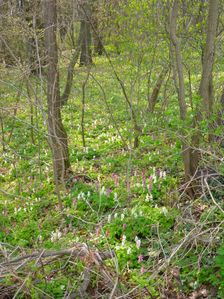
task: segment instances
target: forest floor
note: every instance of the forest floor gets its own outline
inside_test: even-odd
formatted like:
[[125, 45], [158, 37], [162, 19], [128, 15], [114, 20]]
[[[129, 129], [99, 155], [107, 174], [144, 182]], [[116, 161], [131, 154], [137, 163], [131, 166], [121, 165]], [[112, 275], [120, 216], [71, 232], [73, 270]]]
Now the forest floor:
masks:
[[[203, 196], [191, 201], [184, 195], [182, 186], [184, 179], [181, 151], [181, 138], [183, 130], [180, 124], [177, 98], [174, 90], [170, 89], [168, 94], [162, 93], [154, 113], [147, 113], [147, 68], [139, 70], [131, 65], [124, 67], [121, 58], [112, 60], [126, 89], [142, 131], [137, 148], [133, 148], [133, 126], [131, 113], [119, 84], [104, 58], [96, 58], [96, 65], [92, 66], [88, 80], [83, 93], [87, 72], [86, 68], [77, 68], [74, 80], [73, 92], [68, 103], [63, 109], [63, 120], [68, 134], [70, 154], [73, 173], [64, 187], [59, 190], [60, 199], [55, 191], [52, 169], [51, 155], [47, 141], [44, 120], [47, 111], [44, 104], [40, 110], [40, 100], [31, 107], [26, 95], [26, 87], [22, 86], [23, 91], [16, 104], [17, 92], [7, 85], [1, 91], [5, 104], [3, 115], [5, 149], [1, 149], [0, 188], [0, 261], [37, 251], [47, 250], [59, 250], [85, 246], [91, 252], [111, 252], [111, 257], [102, 264], [70, 255], [43, 261], [43, 265], [36, 260], [29, 260], [5, 274], [4, 264], [0, 265], [0, 297], [16, 290], [19, 298], [81, 298], [81, 294], [75, 295], [81, 284], [83, 288], [83, 297], [94, 298], [224, 298], [224, 260], [223, 231], [223, 211], [222, 207], [223, 187], [218, 188], [216, 184], [221, 184], [218, 179], [203, 185]], [[218, 157], [223, 157], [221, 148], [212, 156], [210, 147], [205, 143], [203, 159], [205, 165], [212, 165], [222, 174], [223, 165]], [[33, 85], [41, 89], [39, 83], [33, 78]], [[83, 99], [85, 101], [83, 124], [82, 119]], [[21, 78], [14, 84], [19, 86]], [[7, 70], [10, 82], [11, 72]], [[86, 141], [83, 147], [83, 135]], [[85, 269], [90, 269], [87, 276]], [[86, 289], [82, 284], [86, 281]]]

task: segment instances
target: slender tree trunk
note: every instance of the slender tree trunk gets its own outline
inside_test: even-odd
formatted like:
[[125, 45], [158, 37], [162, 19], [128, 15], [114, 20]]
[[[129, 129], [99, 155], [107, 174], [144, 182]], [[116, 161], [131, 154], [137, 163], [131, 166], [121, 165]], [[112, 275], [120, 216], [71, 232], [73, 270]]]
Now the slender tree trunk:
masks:
[[218, 114], [218, 125], [220, 126], [224, 124], [224, 87], [222, 93], [220, 100], [220, 106]]
[[[175, 84], [178, 92], [178, 96], [180, 111], [180, 117], [183, 122], [186, 120], [187, 114], [187, 108], [185, 98], [185, 91], [184, 80], [183, 65], [181, 52], [180, 47], [180, 43], [177, 37], [176, 31], [179, 0], [174, 0], [174, 1], [170, 18], [170, 34], [172, 43], [174, 47], [174, 57], [175, 55], [174, 62], [174, 74]], [[185, 179], [187, 183], [190, 180], [192, 176], [190, 159], [191, 161], [191, 150], [188, 144], [184, 141], [182, 141], [182, 147], [183, 161], [184, 163]], [[189, 186], [187, 191], [190, 196], [193, 197], [193, 191], [191, 186]]]
[[149, 97], [148, 106], [148, 110], [149, 112], [153, 112], [157, 101], [160, 90], [165, 79], [166, 75], [168, 71], [168, 69], [166, 66], [165, 69], [164, 67], [159, 75], [155, 85], [152, 92], [151, 96]]
[[70, 62], [68, 66], [67, 73], [67, 77], [65, 86], [64, 91], [61, 97], [61, 102], [62, 106], [66, 104], [68, 102], [69, 96], [71, 92], [73, 83], [74, 72], [74, 68], [78, 60], [80, 53], [80, 41], [79, 43], [80, 38], [79, 38], [77, 47], [75, 51], [72, 55]]
[[[213, 108], [213, 92], [212, 73], [214, 61], [216, 32], [218, 21], [218, 12], [219, 0], [209, 0], [209, 9], [208, 16], [207, 29], [206, 44], [203, 52], [202, 67], [202, 73], [199, 90], [199, 94], [202, 100], [197, 108], [196, 115], [194, 121], [194, 126], [196, 129], [199, 127], [199, 123], [203, 118], [202, 112], [205, 112], [206, 117], [208, 122], [212, 114]], [[200, 150], [199, 150], [201, 134], [199, 130], [196, 131], [192, 138], [192, 147], [195, 149], [192, 156], [191, 161], [191, 165], [192, 173], [196, 172], [198, 168], [200, 160]], [[209, 136], [209, 140], [211, 140], [212, 136], [210, 132]], [[213, 129], [209, 125], [210, 130]]]
[[216, 34], [218, 19], [218, 12], [219, 0], [209, 0], [209, 10], [208, 15], [207, 32], [206, 43], [203, 56], [202, 75], [200, 83], [199, 93], [203, 101], [203, 105], [208, 119], [211, 116], [213, 108], [213, 94], [212, 73], [214, 61], [215, 49], [215, 44]]
[[63, 183], [67, 176], [70, 168], [69, 155], [68, 148], [67, 135], [62, 122], [61, 115], [61, 103], [59, 87], [58, 59], [57, 45], [56, 38], [56, 29], [57, 17], [56, 0], [44, 0], [44, 6], [45, 38], [45, 45], [47, 57], [47, 90], [48, 112], [48, 138], [52, 153], [55, 179], [56, 184]]

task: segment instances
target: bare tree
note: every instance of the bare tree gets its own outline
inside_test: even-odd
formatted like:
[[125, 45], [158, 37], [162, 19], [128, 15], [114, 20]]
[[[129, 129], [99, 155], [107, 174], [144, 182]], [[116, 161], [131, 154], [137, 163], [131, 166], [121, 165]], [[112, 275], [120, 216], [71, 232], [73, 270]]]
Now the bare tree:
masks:
[[68, 146], [67, 135], [62, 122], [61, 113], [61, 100], [59, 88], [58, 56], [56, 36], [57, 12], [56, 4], [56, 0], [45, 0], [43, 3], [44, 13], [45, 35], [45, 44], [47, 59], [47, 91], [48, 113], [48, 140], [52, 151], [53, 161], [55, 180], [56, 184], [62, 183], [67, 176], [70, 169], [69, 155]]
[[[183, 64], [182, 57], [180, 47], [180, 43], [178, 39], [176, 31], [177, 31], [177, 18], [178, 12], [179, 0], [174, 0], [170, 17], [170, 33], [171, 39], [174, 49], [173, 68], [175, 84], [177, 89], [180, 111], [180, 117], [183, 122], [186, 120], [187, 114], [187, 108], [185, 98], [185, 90], [184, 81]], [[191, 168], [191, 162], [190, 164], [191, 156], [191, 149], [184, 140], [182, 144], [183, 159], [185, 172], [185, 177], [186, 181], [190, 180], [192, 175]], [[192, 190], [188, 189], [189, 193], [192, 197], [193, 195]]]

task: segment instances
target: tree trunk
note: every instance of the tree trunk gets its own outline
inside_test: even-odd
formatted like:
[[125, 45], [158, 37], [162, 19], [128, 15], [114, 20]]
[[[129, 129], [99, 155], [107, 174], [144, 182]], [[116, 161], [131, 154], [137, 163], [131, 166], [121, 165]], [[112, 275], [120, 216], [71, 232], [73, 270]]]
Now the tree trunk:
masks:
[[53, 161], [55, 184], [63, 183], [67, 176], [69, 172], [70, 167], [68, 147], [67, 136], [66, 132], [63, 125], [61, 117], [61, 103], [59, 87], [58, 59], [57, 45], [56, 38], [56, 27], [57, 19], [56, 0], [44, 0], [43, 4], [44, 6], [45, 39], [45, 44], [47, 59], [47, 91], [48, 113], [48, 140], [51, 148]]
[[208, 22], [206, 42], [203, 58], [202, 73], [201, 81], [200, 82], [199, 93], [203, 101], [203, 105], [208, 119], [211, 116], [213, 108], [213, 94], [212, 73], [214, 61], [216, 32], [218, 21], [218, 12], [219, 0], [210, 0], [209, 3]]
[[148, 110], [149, 112], [153, 112], [158, 98], [159, 93], [165, 78], [168, 71], [168, 68], [166, 67], [164, 67], [159, 75], [155, 85], [152, 92], [151, 96], [149, 97], [148, 104]]
[[91, 26], [88, 20], [82, 20], [80, 26], [80, 34], [81, 38], [80, 40], [81, 46], [80, 65], [81, 66], [87, 66], [92, 64], [92, 60], [91, 45]]
[[103, 55], [104, 49], [102, 41], [102, 35], [100, 33], [98, 22], [98, 17], [96, 11], [92, 19], [93, 20], [92, 23], [93, 30], [92, 31], [93, 36], [94, 54], [99, 55], [99, 56]]
[[[176, 34], [177, 20], [179, 0], [174, 0], [174, 1], [170, 18], [170, 34], [172, 43], [174, 47], [174, 52], [175, 56], [174, 61], [174, 79], [178, 94], [179, 105], [180, 111], [180, 117], [183, 122], [186, 120], [187, 114], [187, 108], [185, 98], [185, 90], [184, 81], [183, 66], [182, 57], [180, 47], [180, 43], [178, 39]], [[192, 155], [191, 149], [188, 144], [184, 141], [182, 141], [182, 152], [184, 165], [185, 179], [188, 183], [192, 177], [191, 165], [190, 160], [191, 162], [191, 153]], [[194, 193], [192, 188], [189, 184], [187, 191], [190, 196], [193, 197]]]
[[[199, 94], [202, 100], [197, 108], [196, 115], [194, 121], [194, 127], [198, 128], [200, 122], [203, 118], [202, 112], [204, 111], [208, 122], [211, 115], [212, 115], [213, 107], [213, 90], [212, 73], [214, 61], [216, 32], [218, 21], [218, 12], [219, 0], [209, 0], [209, 9], [208, 16], [207, 29], [206, 44], [203, 52], [202, 67], [202, 73], [199, 90]], [[192, 156], [191, 161], [191, 168], [194, 174], [197, 170], [199, 165], [200, 159], [200, 152], [199, 148], [200, 144], [200, 139], [201, 135], [200, 130], [195, 132], [192, 138], [192, 147], [195, 149]], [[212, 135], [209, 133], [209, 140], [212, 140]], [[211, 126], [208, 127], [212, 130]]]

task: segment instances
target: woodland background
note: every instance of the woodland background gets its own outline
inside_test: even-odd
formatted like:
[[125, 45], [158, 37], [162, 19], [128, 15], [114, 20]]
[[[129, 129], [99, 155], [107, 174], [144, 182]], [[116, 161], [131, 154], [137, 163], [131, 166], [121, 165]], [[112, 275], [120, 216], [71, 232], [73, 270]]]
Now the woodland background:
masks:
[[1, 133], [0, 180], [0, 298], [224, 298], [224, 258], [223, 227], [224, 166], [223, 162], [224, 142], [223, 137], [224, 85], [224, 0], [69, 0], [0, 0], [0, 126]]

